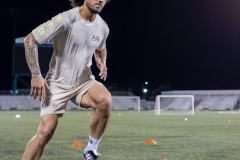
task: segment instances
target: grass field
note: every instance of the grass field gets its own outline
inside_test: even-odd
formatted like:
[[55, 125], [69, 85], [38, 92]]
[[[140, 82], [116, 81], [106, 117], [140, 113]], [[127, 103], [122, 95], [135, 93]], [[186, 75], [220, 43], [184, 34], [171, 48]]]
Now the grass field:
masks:
[[[103, 156], [102, 160], [160, 160], [161, 157], [170, 160], [240, 160], [240, 114], [220, 114], [216, 112], [198, 112], [194, 115], [188, 116], [179, 115], [171, 116], [156, 116], [150, 111], [135, 112], [133, 111], [113, 111], [110, 125], [106, 131], [99, 147], [99, 150]], [[79, 141], [86, 145], [88, 138], [88, 127], [91, 111], [69, 111], [59, 121], [58, 127], [53, 138], [46, 147], [41, 160], [77, 160], [82, 159], [81, 157], [84, 147], [73, 147], [72, 144], [77, 141]], [[0, 160], [20, 160], [26, 143], [35, 133], [38, 125], [39, 117], [39, 111], [0, 111]], [[151, 145], [144, 144], [147, 139], [152, 139], [158, 143]], [[15, 114], [20, 114], [22, 118], [16, 119]], [[232, 123], [226, 123], [226, 120], [230, 120]], [[189, 121], [184, 121], [185, 116]]]

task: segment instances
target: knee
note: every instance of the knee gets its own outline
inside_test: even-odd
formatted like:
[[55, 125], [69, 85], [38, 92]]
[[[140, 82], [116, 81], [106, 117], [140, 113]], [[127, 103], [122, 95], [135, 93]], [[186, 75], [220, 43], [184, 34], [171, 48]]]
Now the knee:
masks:
[[45, 128], [41, 130], [39, 130], [38, 135], [39, 139], [39, 143], [41, 146], [45, 146], [49, 141], [52, 137], [54, 133], [54, 129], [49, 128]]
[[103, 95], [105, 96], [101, 96], [100, 99], [99, 103], [97, 104], [96, 108], [100, 110], [99, 111], [105, 112], [107, 115], [111, 113], [110, 112], [112, 109], [112, 99], [110, 95]]

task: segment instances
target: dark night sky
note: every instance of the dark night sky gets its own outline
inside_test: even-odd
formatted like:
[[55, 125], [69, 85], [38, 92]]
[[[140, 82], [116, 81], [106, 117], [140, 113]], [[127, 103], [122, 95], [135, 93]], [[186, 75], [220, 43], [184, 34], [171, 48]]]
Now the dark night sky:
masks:
[[[108, 65], [109, 71], [108, 84], [116, 83], [126, 89], [131, 88], [133, 92], [139, 94], [141, 88], [145, 81], [148, 81], [150, 90], [154, 90], [157, 87], [164, 84], [170, 84], [174, 90], [231, 89], [240, 89], [240, 0], [169, 0], [165, 1], [157, 0], [112, 0], [104, 9], [101, 15], [109, 25], [110, 33], [107, 43], [108, 53]], [[11, 49], [13, 37], [20, 37], [26, 35], [37, 26], [60, 12], [70, 9], [70, 6], [67, 0], [58, 1], [54, 0], [28, 1], [30, 0], [21, 1], [13, 0], [5, 3], [1, 8], [2, 27], [0, 71], [0, 90], [8, 90], [12, 88], [11, 71]], [[11, 8], [19, 9], [20, 11], [16, 18], [16, 31], [14, 36], [13, 31], [13, 17], [10, 13]]]

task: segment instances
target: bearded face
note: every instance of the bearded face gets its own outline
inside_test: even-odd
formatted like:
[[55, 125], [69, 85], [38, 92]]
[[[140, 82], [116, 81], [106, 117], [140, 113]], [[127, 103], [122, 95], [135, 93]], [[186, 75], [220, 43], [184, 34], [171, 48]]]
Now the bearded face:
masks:
[[103, 8], [105, 5], [107, 1], [108, 0], [85, 0], [86, 5], [91, 12], [95, 14], [96, 14], [100, 13]]

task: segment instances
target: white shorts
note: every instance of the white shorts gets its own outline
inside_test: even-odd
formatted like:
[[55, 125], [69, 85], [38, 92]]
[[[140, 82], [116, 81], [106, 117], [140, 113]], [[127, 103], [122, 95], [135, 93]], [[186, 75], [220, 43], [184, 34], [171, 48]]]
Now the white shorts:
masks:
[[67, 89], [58, 85], [57, 85], [54, 83], [50, 83], [49, 85], [50, 89], [47, 89], [46, 92], [46, 99], [42, 102], [41, 106], [41, 110], [40, 117], [50, 114], [64, 114], [66, 111], [66, 107], [69, 100], [70, 100], [74, 103], [80, 106], [80, 104], [82, 97], [92, 86], [97, 84], [101, 85], [103, 84], [93, 79], [90, 79], [90, 80], [75, 88]]

